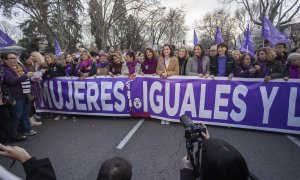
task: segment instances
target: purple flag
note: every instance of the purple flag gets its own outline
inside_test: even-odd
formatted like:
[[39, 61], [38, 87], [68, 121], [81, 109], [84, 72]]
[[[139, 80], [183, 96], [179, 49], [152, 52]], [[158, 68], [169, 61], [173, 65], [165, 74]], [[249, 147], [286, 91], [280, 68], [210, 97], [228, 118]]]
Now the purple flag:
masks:
[[198, 44], [199, 42], [195, 29], [194, 31], [194, 45]]
[[254, 46], [254, 44], [251, 37], [249, 23], [247, 29], [246, 33], [242, 47], [240, 49], [241, 52], [245, 52], [249, 53], [253, 58], [255, 53]]
[[217, 27], [216, 34], [216, 43], [217, 45], [223, 42], [224, 42], [224, 40], [221, 32], [219, 28], [220, 27]]
[[61, 49], [59, 44], [56, 38], [54, 43], [55, 49], [55, 54], [58, 59], [60, 57]]
[[10, 46], [14, 44], [14, 41], [5, 33], [1, 30], [0, 31], [0, 47], [5, 47]]
[[281, 32], [277, 30], [269, 20], [264, 16], [263, 15], [262, 22], [262, 30], [264, 39], [267, 39], [273, 46], [279, 43], [290, 43], [291, 41], [288, 36]]

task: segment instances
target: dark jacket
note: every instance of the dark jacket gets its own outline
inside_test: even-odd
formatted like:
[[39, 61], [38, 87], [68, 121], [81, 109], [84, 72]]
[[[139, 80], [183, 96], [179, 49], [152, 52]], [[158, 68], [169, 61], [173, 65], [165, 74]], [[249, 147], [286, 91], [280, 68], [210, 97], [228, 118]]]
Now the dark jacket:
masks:
[[72, 63], [68, 64], [64, 67], [66, 77], [67, 76], [75, 76], [76, 64]]
[[4, 82], [6, 83], [10, 90], [12, 95], [15, 99], [19, 99], [25, 97], [25, 96], [23, 93], [23, 91], [21, 83], [27, 81], [28, 79], [28, 77], [26, 75], [27, 72], [25, 68], [23, 68], [24, 73], [22, 76], [18, 77], [14, 70], [5, 65], [3, 65], [3, 70], [5, 75], [4, 78]]
[[259, 77], [262, 78], [269, 76], [273, 79], [279, 78], [283, 78], [284, 73], [282, 63], [279, 61], [268, 61], [264, 67], [263, 63], [257, 63], [260, 67]]
[[121, 70], [123, 65], [122, 64], [124, 63], [116, 64], [113, 63], [109, 65], [109, 72], [113, 73], [114, 75], [121, 74]]
[[[196, 177], [194, 175], [193, 170], [188, 169], [184, 168], [185, 169], [181, 169], [180, 172], [180, 180], [196, 180]], [[250, 172], [249, 173], [248, 180], [259, 180], [259, 178]], [[199, 178], [198, 178], [199, 180], [201, 179]]]
[[184, 59], [178, 58], [179, 62], [179, 75], [186, 75], [186, 68], [188, 60]]
[[[226, 63], [226, 68], [225, 75], [227, 78], [230, 74], [235, 72], [235, 64], [234, 60], [232, 56], [226, 55], [227, 58]], [[218, 74], [218, 59], [219, 55], [216, 56], [211, 59], [210, 60], [210, 73], [214, 75], [215, 76], [219, 75]]]
[[76, 66], [75, 71], [75, 75], [79, 77], [84, 73], [89, 73], [88, 77], [89, 75], [89, 77], [95, 75], [95, 72], [96, 64], [94, 61], [89, 67], [88, 69], [82, 68], [81, 69], [79, 62]]
[[195, 180], [196, 179], [194, 175], [193, 170], [184, 168], [185, 169], [181, 169], [180, 172], [180, 180]]
[[48, 158], [39, 160], [33, 157], [34, 158], [31, 158], [22, 164], [26, 174], [26, 180], [56, 180], [56, 177], [55, 172], [49, 159]]
[[48, 66], [47, 70], [44, 75], [46, 77], [58, 77], [65, 76], [65, 72], [63, 68], [60, 64], [51, 64], [49, 65]]
[[236, 65], [235, 72], [234, 76], [236, 77], [249, 78], [257, 78], [259, 74], [258, 72], [254, 73], [250, 73], [249, 71], [253, 66], [251, 65], [247, 67], [240, 65]]

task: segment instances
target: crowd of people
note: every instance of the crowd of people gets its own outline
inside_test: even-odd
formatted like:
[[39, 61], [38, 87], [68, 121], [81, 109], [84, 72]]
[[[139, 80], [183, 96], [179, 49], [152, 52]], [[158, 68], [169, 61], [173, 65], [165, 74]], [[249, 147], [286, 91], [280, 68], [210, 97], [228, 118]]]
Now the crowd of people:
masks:
[[[115, 77], [121, 75], [125, 75], [132, 79], [138, 75], [142, 76], [146, 74], [158, 76], [165, 78], [176, 75], [185, 76], [197, 76], [201, 78], [227, 77], [230, 81], [233, 77], [252, 78], [263, 78], [267, 82], [273, 79], [282, 78], [287, 81], [291, 78], [300, 79], [300, 46], [289, 51], [286, 45], [282, 43], [276, 44], [273, 48], [267, 47], [262, 47], [257, 50], [254, 55], [247, 52], [241, 52], [237, 50], [230, 52], [226, 43], [221, 43], [206, 50], [201, 44], [196, 44], [192, 50], [182, 47], [176, 49], [173, 45], [165, 44], [160, 51], [156, 51], [150, 48], [146, 48], [144, 52], [122, 51], [117, 51], [112, 47], [106, 52], [101, 49], [99, 53], [95, 52], [89, 52], [83, 48], [79, 48], [79, 53], [63, 53], [58, 57], [51, 53], [42, 54], [36, 51], [29, 53], [25, 52], [21, 53], [19, 57], [13, 52], [1, 54], [0, 63], [0, 116], [5, 118], [0, 119], [0, 142], [14, 141], [25, 141], [27, 136], [31, 136], [38, 133], [31, 128], [43, 124], [37, 121], [41, 116], [35, 112], [34, 103], [39, 103], [41, 98], [39, 82], [44, 78], [50, 78], [64, 76], [75, 76], [82, 80], [88, 77], [107, 76]], [[56, 120], [70, 118], [64, 115], [47, 113], [45, 116], [52, 117]], [[170, 122], [162, 120], [160, 123], [168, 125]]]

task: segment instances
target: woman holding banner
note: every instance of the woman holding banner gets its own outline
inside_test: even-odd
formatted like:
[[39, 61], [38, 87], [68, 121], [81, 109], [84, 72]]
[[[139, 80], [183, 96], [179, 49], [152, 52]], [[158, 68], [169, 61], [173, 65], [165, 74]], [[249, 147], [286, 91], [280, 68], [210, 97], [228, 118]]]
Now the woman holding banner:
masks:
[[283, 78], [283, 67], [281, 62], [279, 61], [275, 61], [276, 55], [276, 54], [272, 49], [263, 47], [264, 48], [260, 48], [256, 53], [256, 58], [255, 56], [256, 62], [256, 68], [259, 72], [259, 77], [264, 79], [267, 82], [271, 80], [271, 79], [282, 78]]
[[151, 48], [146, 48], [144, 55], [144, 63], [141, 64], [142, 72], [145, 74], [154, 74], [152, 75], [156, 74], [157, 63], [158, 61], [157, 57], [153, 49]]
[[76, 75], [80, 77], [78, 78], [81, 79], [81, 80], [91, 76], [93, 76], [92, 71], [95, 67], [96, 69], [96, 65], [89, 53], [85, 50], [81, 52], [80, 59], [78, 64], [76, 68]]
[[[169, 77], [173, 75], [179, 75], [179, 63], [177, 57], [174, 56], [174, 51], [170, 45], [166, 44], [165, 46], [164, 44], [162, 51], [162, 55], [159, 59], [157, 65], [156, 72], [161, 78], [165, 78]], [[170, 123], [169, 121], [163, 120], [162, 119], [161, 124], [164, 124], [169, 125]]]
[[121, 60], [120, 56], [119, 56], [116, 54], [112, 54], [111, 57], [113, 61], [109, 66], [109, 75], [112, 76], [112, 77], [121, 75], [121, 70], [123, 65], [123, 61], [122, 63]]
[[183, 47], [181, 47], [180, 49], [179, 47], [178, 53], [179, 67], [180, 71], [180, 75], [186, 75], [186, 69], [187, 63], [189, 59], [189, 54], [187, 49]]
[[203, 46], [200, 44], [196, 44], [194, 47], [194, 53], [195, 55], [188, 60], [186, 67], [186, 74], [189, 76], [198, 76], [201, 78], [205, 76], [205, 78], [208, 78], [210, 74], [209, 69], [210, 64], [210, 60], [209, 57], [205, 56], [205, 52]]
[[250, 54], [246, 53], [241, 56], [241, 60], [240, 65], [237, 65], [236, 68], [235, 76], [237, 77], [248, 78], [257, 78], [258, 76], [259, 70], [256, 69], [253, 65], [252, 63]]
[[62, 61], [62, 67], [64, 68], [65, 72], [65, 73], [67, 77], [74, 76], [76, 65], [77, 65], [75, 61], [70, 53], [65, 53], [63, 58]]
[[174, 51], [171, 46], [167, 44], [163, 46], [162, 52], [162, 56], [159, 58], [156, 70], [156, 72], [161, 78], [165, 78], [169, 77], [173, 75], [179, 75], [179, 63], [177, 57], [174, 56]]
[[124, 75], [129, 76], [130, 79], [135, 79], [136, 75], [141, 74], [139, 75], [143, 75], [143, 73], [141, 71], [141, 66], [136, 60], [135, 53], [133, 52], [128, 52], [126, 55], [126, 63], [124, 63], [121, 70], [121, 74]]

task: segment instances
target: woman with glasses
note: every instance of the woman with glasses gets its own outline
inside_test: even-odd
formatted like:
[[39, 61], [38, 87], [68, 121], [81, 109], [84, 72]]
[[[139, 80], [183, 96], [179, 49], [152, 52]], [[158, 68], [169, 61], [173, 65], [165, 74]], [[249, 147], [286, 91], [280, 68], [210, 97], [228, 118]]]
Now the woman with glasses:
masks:
[[25, 136], [35, 135], [37, 132], [33, 130], [31, 125], [29, 121], [29, 105], [28, 101], [27, 94], [31, 92], [30, 80], [29, 80], [32, 76], [34, 72], [27, 72], [26, 68], [20, 64], [19, 64], [17, 60], [17, 56], [13, 53], [1, 54], [4, 61], [4, 82], [7, 84], [10, 91], [16, 102], [15, 105], [11, 106], [10, 111], [12, 118], [14, 122], [14, 131], [17, 132], [18, 125], [21, 125], [23, 131]]

